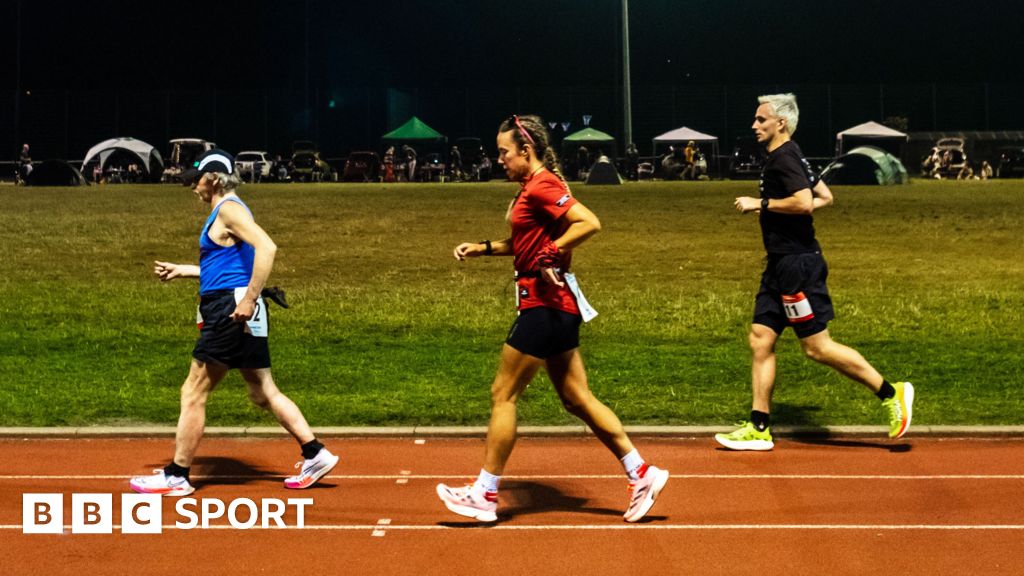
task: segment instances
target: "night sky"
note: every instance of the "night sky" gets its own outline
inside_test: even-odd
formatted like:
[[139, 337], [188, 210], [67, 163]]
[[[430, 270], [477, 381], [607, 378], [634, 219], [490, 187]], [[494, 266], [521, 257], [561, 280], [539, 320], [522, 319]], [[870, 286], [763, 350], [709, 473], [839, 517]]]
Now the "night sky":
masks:
[[[1020, 23], [1024, 18], [1024, 2], [1003, 0], [985, 2], [845, 0], [778, 0], [769, 4], [742, 0], [633, 0], [630, 4], [633, 80], [637, 84], [800, 82], [1019, 82], [1024, 76]], [[495, 86], [573, 84], [616, 84], [618, 76], [620, 4], [617, 0], [522, 0], [498, 2], [435, 0], [429, 2], [309, 0], [310, 87], [355, 83], [411, 89], [417, 86], [483, 84]], [[304, 89], [305, 1], [196, 2], [154, 3], [100, 1], [74, 7], [50, 0], [22, 0], [22, 87], [91, 88], [129, 87], [171, 89], [191, 87], [198, 73], [209, 72], [238, 87], [285, 86]], [[15, 86], [15, 0], [3, 2], [3, 87]]]
[[[103, 0], [75, 7], [51, 0], [22, 0], [20, 125], [15, 122], [17, 0], [5, 0], [0, 9], [7, 31], [0, 36], [0, 140], [12, 148], [27, 138], [45, 155], [74, 158], [99, 139], [125, 134], [158, 142], [184, 135], [200, 135], [228, 146], [287, 151], [293, 139], [316, 139], [331, 156], [380, 145], [380, 136], [415, 113], [449, 136], [488, 136], [499, 119], [513, 111], [538, 113], [579, 127], [583, 114], [594, 114], [600, 128], [622, 137], [620, 0], [395, 1], [280, 1], [150, 3]], [[800, 138], [815, 155], [828, 154], [836, 129], [891, 115], [909, 118], [909, 130], [1022, 129], [1024, 124], [1016, 102], [1024, 81], [1023, 1], [997, 0], [972, 4], [942, 0], [778, 0], [769, 4], [744, 0], [630, 0], [634, 138], [639, 142], [684, 123], [718, 134], [726, 143], [749, 130], [749, 106], [758, 92], [795, 89], [810, 118]]]

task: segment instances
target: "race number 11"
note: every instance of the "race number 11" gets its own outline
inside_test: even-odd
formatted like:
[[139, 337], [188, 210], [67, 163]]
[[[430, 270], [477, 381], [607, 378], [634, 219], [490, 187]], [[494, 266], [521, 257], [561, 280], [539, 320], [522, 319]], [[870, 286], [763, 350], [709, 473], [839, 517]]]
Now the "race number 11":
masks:
[[786, 315], [790, 323], [800, 323], [808, 321], [815, 318], [810, 304], [803, 292], [799, 292], [793, 295], [782, 295], [783, 307]]

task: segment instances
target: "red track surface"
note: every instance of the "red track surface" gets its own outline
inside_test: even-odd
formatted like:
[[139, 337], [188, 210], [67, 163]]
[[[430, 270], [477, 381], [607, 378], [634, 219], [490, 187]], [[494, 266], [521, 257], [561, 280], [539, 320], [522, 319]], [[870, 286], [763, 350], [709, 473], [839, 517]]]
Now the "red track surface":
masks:
[[[622, 519], [627, 484], [616, 461], [593, 439], [521, 439], [502, 484], [498, 524], [488, 528], [449, 513], [433, 494], [436, 482], [460, 482], [475, 476], [482, 454], [482, 441], [461, 439], [332, 439], [328, 444], [343, 460], [319, 486], [302, 492], [284, 490], [282, 480], [300, 456], [291, 441], [208, 439], [192, 471], [197, 498], [217, 498], [227, 503], [236, 498], [314, 498], [302, 530], [232, 530], [223, 519], [214, 522], [224, 529], [182, 530], [167, 526], [161, 535], [105, 534], [34, 535], [21, 533], [22, 493], [64, 493], [66, 524], [70, 524], [70, 493], [114, 493], [115, 525], [120, 524], [119, 493], [128, 491], [127, 477], [163, 465], [173, 449], [170, 440], [0, 440], [0, 569], [5, 574], [434, 574], [729, 574], [1018, 574], [1024, 570], [1024, 440], [913, 440], [895, 445], [879, 440], [781, 441], [772, 453], [734, 453], [717, 449], [712, 440], [637, 439], [643, 456], [674, 474], [646, 523], [628, 526]], [[178, 521], [171, 499], [164, 499], [164, 525]]]

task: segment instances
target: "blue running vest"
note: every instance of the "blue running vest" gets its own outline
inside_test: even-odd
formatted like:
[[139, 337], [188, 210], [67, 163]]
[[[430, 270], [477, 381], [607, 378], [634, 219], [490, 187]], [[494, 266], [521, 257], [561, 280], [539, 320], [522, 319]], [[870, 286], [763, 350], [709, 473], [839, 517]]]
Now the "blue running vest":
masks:
[[248, 286], [252, 275], [255, 251], [254, 247], [239, 240], [235, 245], [228, 247], [221, 246], [210, 239], [208, 235], [209, 229], [217, 217], [223, 202], [231, 201], [239, 204], [252, 214], [251, 210], [238, 197], [228, 197], [215, 208], [206, 221], [199, 238], [200, 254], [200, 295], [216, 291]]

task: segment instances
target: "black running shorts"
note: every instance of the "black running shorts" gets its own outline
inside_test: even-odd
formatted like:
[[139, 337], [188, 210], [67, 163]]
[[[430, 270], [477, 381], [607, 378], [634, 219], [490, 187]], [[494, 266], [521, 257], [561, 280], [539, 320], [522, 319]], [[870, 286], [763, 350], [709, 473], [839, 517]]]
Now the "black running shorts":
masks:
[[[231, 368], [253, 369], [271, 367], [268, 341], [267, 337], [255, 337], [245, 332], [245, 322], [234, 322], [230, 317], [236, 306], [233, 291], [225, 290], [202, 295], [200, 301], [200, 312], [203, 322], [199, 337], [192, 354], [196, 360], [227, 366]], [[261, 313], [267, 314], [266, 306]]]
[[766, 268], [762, 275], [760, 288], [755, 300], [754, 323], [765, 325], [780, 335], [787, 326], [791, 326], [799, 338], [807, 338], [825, 330], [829, 321], [834, 318], [834, 311], [826, 283], [828, 272], [827, 264], [820, 252], [768, 255]]
[[543, 359], [560, 354], [579, 347], [579, 330], [582, 320], [581, 316], [565, 312], [557, 309], [544, 307], [535, 307], [521, 311], [509, 332], [506, 343], [513, 348], [525, 354]]

